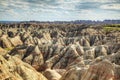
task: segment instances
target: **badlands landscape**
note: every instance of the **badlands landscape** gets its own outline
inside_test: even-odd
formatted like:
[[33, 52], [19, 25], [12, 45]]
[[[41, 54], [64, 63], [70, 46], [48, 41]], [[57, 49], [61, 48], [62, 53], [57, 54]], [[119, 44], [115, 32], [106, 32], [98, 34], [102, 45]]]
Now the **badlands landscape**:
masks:
[[19, 23], [1, 23], [0, 26], [0, 80], [120, 80], [120, 25], [118, 24], [84, 24], [62, 23], [52, 23], [46, 22], [48, 23], [26, 22], [21, 22]]

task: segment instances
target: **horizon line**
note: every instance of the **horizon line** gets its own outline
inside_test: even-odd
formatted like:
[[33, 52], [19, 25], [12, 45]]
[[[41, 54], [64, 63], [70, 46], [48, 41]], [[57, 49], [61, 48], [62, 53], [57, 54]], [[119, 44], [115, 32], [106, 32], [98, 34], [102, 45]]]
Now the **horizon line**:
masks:
[[16, 22], [20, 22], [24, 21], [24, 22], [28, 21], [28, 22], [32, 21], [36, 21], [37, 23], [37, 21], [42, 22], [66, 22], [79, 21], [99, 21], [112, 20], [120, 20], [120, 19], [110, 19], [98, 20], [93, 20], [87, 19], [89, 20], [85, 19], [81, 19], [77, 20], [57, 20], [51, 21], [53, 20], [49, 21], [51, 20], [44, 20], [46, 21], [42, 20], [41, 21], [39, 20], [0, 20], [0, 21], [4, 21], [2, 22], [6, 21], [10, 22], [8, 21], [13, 22], [11, 21]]

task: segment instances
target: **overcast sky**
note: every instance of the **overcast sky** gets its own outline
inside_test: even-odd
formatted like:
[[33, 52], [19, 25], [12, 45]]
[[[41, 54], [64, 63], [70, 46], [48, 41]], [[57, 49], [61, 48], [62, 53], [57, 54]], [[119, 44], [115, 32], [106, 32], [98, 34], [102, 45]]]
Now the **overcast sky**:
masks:
[[0, 0], [0, 20], [19, 21], [27, 21], [31, 20], [42, 21], [63, 21], [80, 20], [96, 20], [113, 19], [120, 19], [120, 0]]

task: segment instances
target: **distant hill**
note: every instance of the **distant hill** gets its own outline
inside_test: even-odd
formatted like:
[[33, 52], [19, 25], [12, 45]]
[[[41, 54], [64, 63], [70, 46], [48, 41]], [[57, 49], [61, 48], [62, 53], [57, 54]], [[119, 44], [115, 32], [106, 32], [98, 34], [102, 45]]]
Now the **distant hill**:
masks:
[[22, 21], [0, 21], [0, 23], [8, 23], [6, 24], [11, 23], [18, 23]]
[[101, 21], [97, 20], [99, 21], [86, 20], [76, 20], [74, 21], [0, 21], [0, 23], [6, 23], [4, 24], [15, 23], [55, 23], [59, 24], [66, 23], [81, 24], [120, 24], [120, 20], [105, 20]]

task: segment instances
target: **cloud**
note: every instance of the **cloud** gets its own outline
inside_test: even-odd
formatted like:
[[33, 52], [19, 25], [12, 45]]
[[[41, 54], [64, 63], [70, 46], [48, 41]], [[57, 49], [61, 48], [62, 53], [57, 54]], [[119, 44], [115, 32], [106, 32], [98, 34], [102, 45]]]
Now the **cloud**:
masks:
[[105, 5], [101, 5], [100, 7], [101, 9], [112, 10], [120, 10], [120, 4], [107, 4]]
[[[41, 21], [42, 20], [45, 18], [47, 19], [48, 16], [49, 19], [53, 19], [57, 20], [54, 18], [60, 19], [64, 19], [62, 20], [68, 19], [66, 20], [71, 19], [71, 20], [73, 19], [84, 18], [84, 17], [86, 18], [90, 16], [94, 16], [93, 14], [95, 14], [96, 17], [98, 13], [100, 17], [101, 16], [106, 16], [106, 14], [101, 14], [105, 12], [109, 14], [109, 11], [114, 12], [114, 15], [110, 15], [114, 17], [115, 15], [119, 17], [120, 18], [118, 13], [120, 12], [120, 8], [119, 10], [120, 4], [120, 0], [0, 0], [0, 19], [2, 19], [4, 18], [3, 16], [8, 16], [10, 18], [15, 18], [13, 17], [20, 19], [26, 20], [27, 19], [35, 19], [35, 17], [38, 21], [39, 17]], [[80, 16], [78, 15], [82, 15], [82, 17]], [[80, 17], [75, 17], [78, 16]], [[94, 17], [90, 17], [92, 18]], [[8, 17], [5, 17], [6, 18]]]
[[9, 9], [18, 9], [27, 10], [29, 7], [29, 3], [27, 2], [23, 2], [19, 0], [3, 0], [5, 1], [0, 1], [0, 7], [2, 7], [6, 9], [6, 8]]
[[[107, 2], [112, 3], [112, 2], [116, 2], [119, 0], [83, 0], [85, 1], [81, 0], [38, 0], [40, 1], [36, 0], [5, 0], [0, 2], [0, 6], [3, 6], [6, 10], [6, 8], [11, 9], [15, 9], [23, 11], [27, 10], [28, 11], [35, 11], [37, 7], [37, 11], [42, 11], [43, 11], [43, 12], [47, 10], [49, 11], [51, 12], [53, 9], [53, 11], [55, 10], [62, 11], [60, 10], [69, 11], [75, 11], [84, 9], [88, 10], [86, 9], [94, 9], [99, 8], [99, 5], [101, 9], [104, 9], [108, 7], [108, 6], [105, 5], [101, 6], [102, 4]], [[115, 9], [117, 8], [112, 8]], [[52, 9], [50, 10], [47, 9]], [[39, 10], [38, 9], [39, 7]]]
[[85, 0], [81, 2], [90, 2], [103, 3], [109, 3], [120, 2], [120, 0]]
[[78, 10], [83, 9], [97, 9], [101, 4], [100, 3], [90, 2], [83, 2], [85, 3], [81, 3], [76, 6], [76, 9], [80, 9]]

